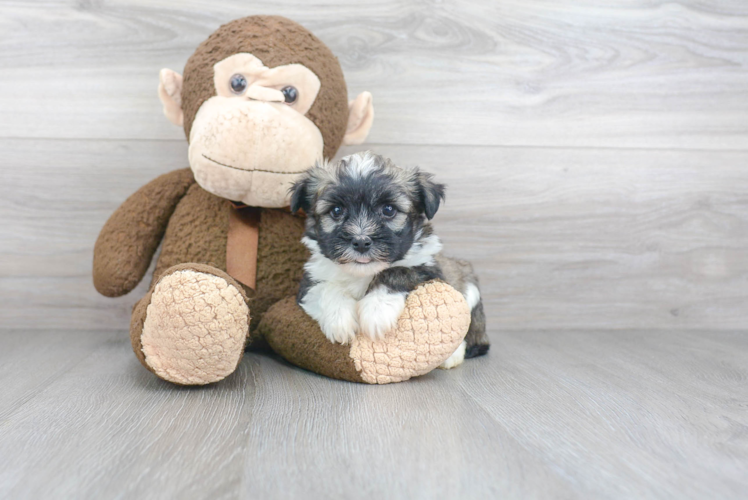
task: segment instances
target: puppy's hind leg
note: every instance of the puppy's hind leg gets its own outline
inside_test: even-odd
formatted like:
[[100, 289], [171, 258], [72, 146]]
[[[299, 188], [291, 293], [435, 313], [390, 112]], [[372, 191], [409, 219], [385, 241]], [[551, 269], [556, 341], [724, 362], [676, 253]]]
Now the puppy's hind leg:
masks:
[[486, 321], [482, 301], [479, 301], [477, 305], [471, 310], [471, 323], [465, 338], [466, 347], [465, 354], [465, 359], [471, 358], [484, 355], [489, 351], [490, 343], [486, 330]]
[[[482, 301], [479, 298], [478, 301], [471, 310], [471, 320], [469, 328], [464, 340], [458, 349], [439, 367], [443, 369], [450, 369], [460, 365], [464, 360], [486, 354], [490, 347], [490, 342], [486, 332], [486, 324]], [[470, 304], [470, 297], [467, 297]]]

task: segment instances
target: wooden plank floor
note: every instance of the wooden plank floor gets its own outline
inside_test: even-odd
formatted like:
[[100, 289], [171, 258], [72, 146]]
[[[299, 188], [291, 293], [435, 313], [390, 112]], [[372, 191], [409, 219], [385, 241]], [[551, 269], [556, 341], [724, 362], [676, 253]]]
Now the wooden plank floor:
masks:
[[[748, 5], [744, 0], [525, 1], [277, 0], [0, 0], [0, 375], [0, 498], [746, 498], [748, 479]], [[448, 184], [448, 200], [435, 221], [448, 253], [472, 259], [480, 276], [493, 348], [488, 356], [402, 384], [374, 387], [337, 382], [299, 370], [270, 355], [248, 354], [234, 376], [212, 387], [183, 389], [161, 382], [141, 367], [131, 352], [126, 332], [131, 306], [145, 293], [145, 284], [116, 301], [96, 295], [91, 282], [92, 246], [104, 221], [129, 194], [157, 175], [188, 165], [183, 132], [165, 121], [155, 92], [159, 68], [181, 69], [194, 48], [221, 23], [250, 14], [282, 14], [311, 28], [339, 57], [351, 94], [371, 90], [377, 114], [367, 147], [407, 165], [418, 164]]]
[[313, 375], [266, 355], [249, 354], [232, 377], [210, 388], [179, 388], [151, 377], [131, 354], [125, 332], [38, 331], [0, 331], [0, 387], [0, 498], [683, 498], [744, 498], [748, 487], [748, 336], [743, 332], [637, 331], [497, 332], [492, 337], [497, 346], [490, 355], [448, 372], [438, 371], [407, 383], [378, 387], [344, 383]]

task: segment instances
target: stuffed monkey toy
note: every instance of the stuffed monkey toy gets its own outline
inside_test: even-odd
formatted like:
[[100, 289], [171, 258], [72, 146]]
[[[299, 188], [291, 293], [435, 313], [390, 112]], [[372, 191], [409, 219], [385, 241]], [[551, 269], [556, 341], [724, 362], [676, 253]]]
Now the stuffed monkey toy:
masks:
[[427, 373], [448, 358], [460, 344], [470, 324], [469, 309], [462, 295], [444, 282], [429, 282], [410, 293], [397, 327], [378, 342], [359, 334], [349, 345], [330, 343], [317, 325], [296, 303], [295, 298], [308, 254], [301, 242], [305, 218], [289, 212], [289, 188], [296, 177], [322, 158], [332, 158], [341, 144], [360, 144], [366, 138], [373, 120], [372, 96], [366, 91], [348, 103], [346, 85], [337, 59], [317, 37], [295, 22], [276, 16], [251, 16], [228, 23], [209, 36], [188, 59], [183, 76], [166, 68], [160, 72], [159, 94], [168, 120], [183, 127], [189, 143], [189, 168], [164, 174], [139, 189], [114, 212], [102, 229], [94, 248], [93, 279], [97, 291], [112, 298], [129, 293], [142, 279], [161, 243], [150, 290], [134, 307], [130, 327], [131, 344], [140, 362], [158, 377], [180, 385], [199, 385], [217, 382], [234, 372], [246, 348], [268, 347], [293, 364], [332, 378], [368, 383], [391, 383]]

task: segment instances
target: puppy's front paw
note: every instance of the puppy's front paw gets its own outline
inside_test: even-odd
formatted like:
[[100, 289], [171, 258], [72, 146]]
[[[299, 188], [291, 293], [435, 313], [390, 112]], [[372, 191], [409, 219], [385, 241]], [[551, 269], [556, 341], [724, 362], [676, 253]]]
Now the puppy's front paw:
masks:
[[353, 340], [359, 328], [359, 325], [356, 316], [354, 307], [346, 308], [342, 307], [330, 313], [320, 320], [320, 327], [327, 338], [332, 342], [346, 344]]
[[405, 300], [406, 294], [398, 292], [390, 292], [386, 287], [380, 287], [365, 295], [358, 303], [358, 319], [360, 331], [368, 336], [373, 340], [378, 340], [383, 338], [385, 334], [397, 326], [397, 322], [405, 307]]

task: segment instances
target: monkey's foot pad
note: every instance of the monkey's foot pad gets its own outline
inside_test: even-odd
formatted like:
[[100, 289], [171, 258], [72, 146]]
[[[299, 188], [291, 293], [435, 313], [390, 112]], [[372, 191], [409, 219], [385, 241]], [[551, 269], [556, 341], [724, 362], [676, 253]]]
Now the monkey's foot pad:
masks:
[[363, 380], [368, 383], [384, 384], [403, 381], [429, 372], [446, 360], [460, 345], [468, 330], [470, 322], [470, 310], [462, 294], [443, 282], [434, 281], [422, 285], [408, 295], [404, 311], [398, 321], [398, 327], [386, 334], [382, 341], [374, 341], [363, 335], [357, 335], [351, 345], [350, 354]]
[[141, 342], [146, 362], [159, 377], [178, 384], [187, 385], [203, 385], [221, 380], [233, 372], [241, 359], [248, 331], [249, 309], [238, 289], [222, 278], [206, 273], [189, 270], [179, 270], [162, 278], [156, 286], [153, 292], [142, 331]]

